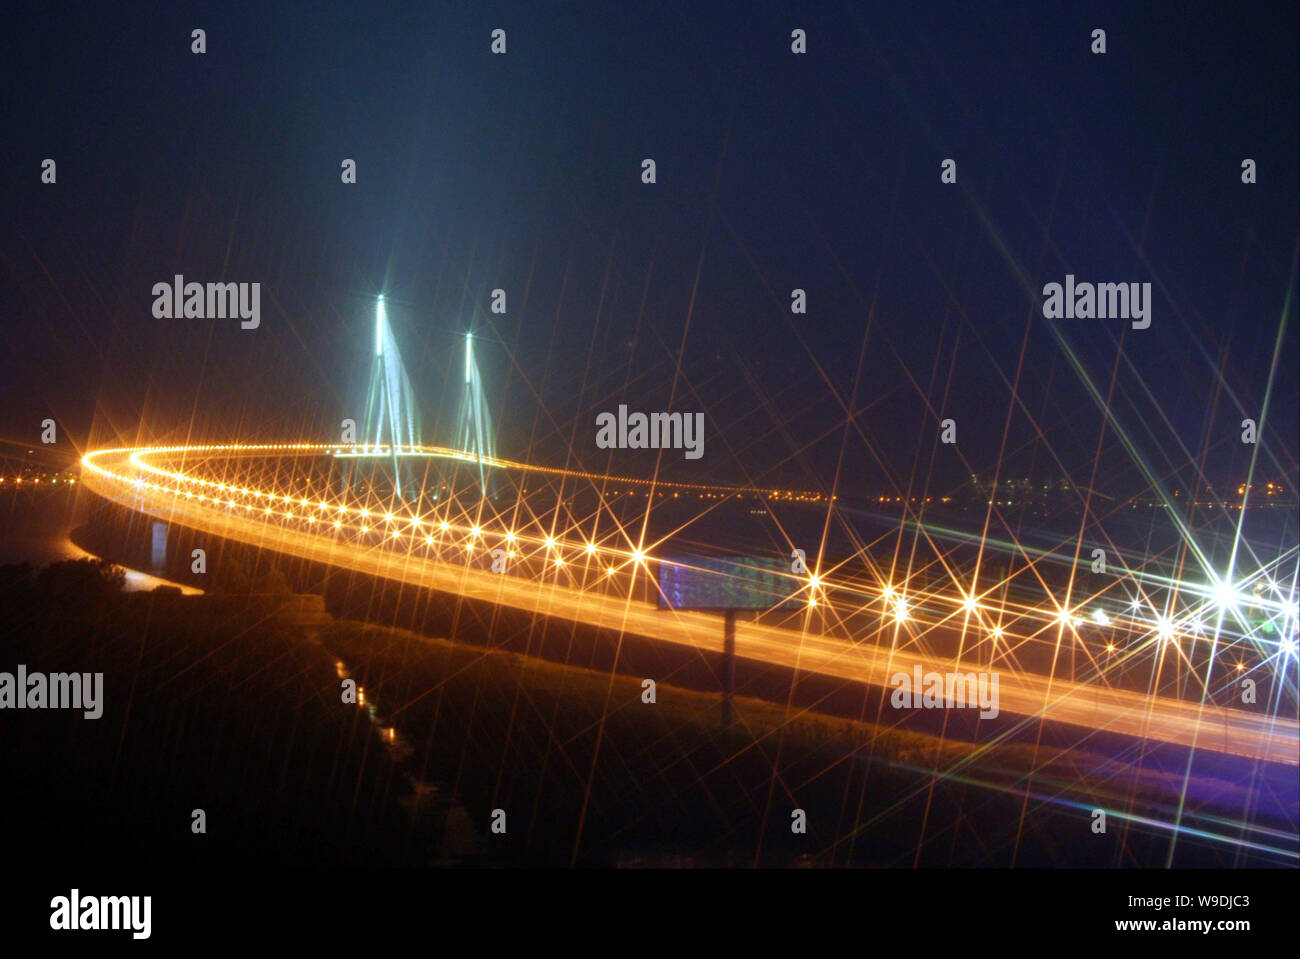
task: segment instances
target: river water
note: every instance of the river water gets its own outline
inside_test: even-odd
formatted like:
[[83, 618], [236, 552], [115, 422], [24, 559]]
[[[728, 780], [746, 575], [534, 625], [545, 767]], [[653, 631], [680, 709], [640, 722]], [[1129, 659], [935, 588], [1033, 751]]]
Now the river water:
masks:
[[[0, 494], [0, 565], [27, 563], [37, 567], [58, 562], [94, 557], [71, 541], [71, 532], [85, 521], [86, 511], [82, 498], [85, 494], [75, 484], [47, 482], [46, 488], [17, 489], [11, 485]], [[178, 586], [184, 594], [198, 594], [202, 591], [194, 587], [161, 579], [144, 571], [127, 569], [125, 589], [129, 591], [148, 591], [160, 585]]]

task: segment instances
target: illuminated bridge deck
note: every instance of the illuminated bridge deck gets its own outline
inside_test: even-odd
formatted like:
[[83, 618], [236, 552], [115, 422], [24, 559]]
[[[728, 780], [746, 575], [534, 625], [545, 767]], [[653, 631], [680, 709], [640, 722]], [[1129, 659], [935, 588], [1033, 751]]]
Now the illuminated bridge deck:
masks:
[[[270, 492], [190, 470], [185, 464], [223, 457], [323, 457], [337, 452], [335, 446], [301, 445], [252, 448], [218, 447], [100, 450], [84, 457], [82, 483], [99, 496], [161, 520], [278, 553], [549, 617], [630, 633], [703, 651], [718, 652], [722, 644], [721, 618], [717, 614], [663, 609], [637, 594], [633, 584], [650, 580], [654, 554], [616, 537], [597, 543], [487, 528], [448, 518], [399, 516], [296, 490]], [[1300, 763], [1300, 726], [1293, 718], [1156, 695], [1011, 668], [999, 669], [1000, 712], [1291, 766]], [[891, 676], [920, 665], [924, 672], [970, 672], [981, 668], [970, 659], [941, 656], [917, 647], [900, 648], [899, 641], [853, 642], [818, 631], [811, 617], [795, 614], [780, 622], [737, 622], [736, 655], [746, 659], [879, 687], [888, 687]], [[912, 619], [902, 616], [877, 639], [920, 628], [956, 628], [956, 618], [982, 615], [978, 604], [960, 603], [937, 622], [924, 623], [930, 604], [916, 603]], [[521, 555], [511, 575], [495, 574], [486, 563], [466, 563], [463, 554], [499, 545]], [[418, 455], [465, 459], [465, 453], [422, 448]], [[459, 561], [440, 557], [440, 548], [455, 542]], [[1045, 612], [1042, 628], [1070, 628]], [[489, 464], [503, 469], [528, 467], [496, 459]]]

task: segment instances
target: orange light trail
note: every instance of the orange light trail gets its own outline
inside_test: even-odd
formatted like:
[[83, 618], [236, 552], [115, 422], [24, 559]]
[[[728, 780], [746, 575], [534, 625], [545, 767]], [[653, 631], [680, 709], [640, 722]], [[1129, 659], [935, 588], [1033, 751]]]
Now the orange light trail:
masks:
[[[535, 533], [499, 527], [477, 518], [452, 523], [447, 506], [419, 515], [335, 500], [318, 489], [259, 489], [185, 468], [186, 460], [354, 456], [328, 444], [228, 445], [98, 449], [83, 457], [83, 485], [100, 496], [171, 523], [289, 555], [475, 599], [651, 637], [712, 653], [720, 647], [719, 617], [710, 613], [660, 609], [655, 602], [635, 596], [632, 584], [651, 585], [656, 545], [633, 541], [624, 531], [613, 545], [577, 528]], [[908, 581], [886, 583], [850, 575], [844, 565], [833, 570], [789, 578], [791, 596], [804, 599], [804, 610], [780, 620], [737, 623], [737, 647], [742, 657], [880, 687], [918, 662], [927, 673], [1001, 667], [1001, 709], [1012, 714], [1293, 765], [1300, 763], [1300, 725], [1291, 719], [1036, 673], [1016, 666], [1015, 650], [1032, 640], [1070, 645], [1089, 624], [1078, 615], [1081, 602], [1066, 610], [1049, 597], [1039, 605], [992, 600], [992, 591], [927, 589]], [[1193, 638], [1164, 615], [1156, 623], [1119, 615], [1108, 621], [1111, 632], [1098, 670], [1121, 666], [1124, 657], [1113, 652], [1117, 638], [1128, 634], [1165, 648], [1191, 666], [1180, 640]], [[944, 656], [930, 649], [925, 637], [952, 630], [971, 631], [988, 640], [989, 661]], [[537, 576], [500, 575], [470, 561], [498, 545], [542, 561]], [[625, 484], [648, 482], [491, 460], [490, 467]], [[830, 633], [869, 613], [878, 624], [871, 643]], [[466, 453], [433, 447], [411, 447], [401, 455], [467, 460]], [[681, 489], [732, 496], [735, 488], [678, 483]], [[455, 560], [442, 557], [440, 547], [451, 547]], [[413, 531], [426, 528], [436, 534], [418, 537]]]

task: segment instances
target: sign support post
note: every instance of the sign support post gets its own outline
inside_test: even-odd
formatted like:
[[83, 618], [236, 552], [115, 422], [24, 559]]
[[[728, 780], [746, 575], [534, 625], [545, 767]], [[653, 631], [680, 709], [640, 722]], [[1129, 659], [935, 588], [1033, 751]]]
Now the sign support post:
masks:
[[728, 557], [700, 557], [662, 558], [658, 560], [658, 606], [666, 610], [691, 610], [723, 613], [724, 631], [720, 681], [722, 688], [722, 727], [724, 731], [733, 728], [736, 660], [736, 614], [748, 611], [760, 614], [773, 611], [803, 609], [803, 602], [795, 595], [803, 589], [802, 580], [793, 582], [787, 562], [781, 557], [759, 556], [732, 556]]
[[733, 708], [735, 677], [735, 610], [727, 609], [724, 615], [724, 638], [722, 668], [722, 727], [724, 731], [730, 730], [734, 722]]

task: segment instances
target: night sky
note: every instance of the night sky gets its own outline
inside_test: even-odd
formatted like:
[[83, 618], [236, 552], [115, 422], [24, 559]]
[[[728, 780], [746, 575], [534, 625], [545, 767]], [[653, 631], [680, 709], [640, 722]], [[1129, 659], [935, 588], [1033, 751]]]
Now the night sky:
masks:
[[[1294, 3], [1252, 4], [880, 4], [527, 4], [171, 4], [146, 12], [114, 6], [12, 12], [0, 48], [3, 75], [0, 435], [34, 441], [48, 415], [77, 443], [336, 439], [341, 418], [361, 416], [375, 296], [382, 292], [426, 416], [425, 442], [451, 442], [464, 331], [478, 337], [504, 457], [618, 472], [652, 471], [654, 455], [596, 449], [594, 417], [606, 409], [703, 411], [708, 421], [703, 459], [663, 458], [664, 475], [713, 483], [759, 479], [867, 490], [919, 481], [950, 490], [975, 470], [1068, 475], [1123, 494], [1145, 487], [1137, 460], [1171, 486], [1240, 480], [1252, 451], [1239, 442], [1241, 418], [1258, 417], [1276, 363], [1256, 476], [1293, 480], [1297, 472], [1298, 11]], [[180, 273], [189, 280], [261, 282], [262, 327], [242, 331], [237, 320], [154, 319], [151, 287]], [[1138, 332], [1122, 320], [1044, 320], [1041, 288], [1070, 274], [1089, 282], [1151, 282], [1152, 327]], [[1109, 400], [1113, 421], [1094, 464], [1103, 418], [1084, 381]], [[957, 419], [958, 447], [937, 446], [940, 418]], [[807, 290], [808, 315], [791, 314], [791, 289]], [[488, 311], [495, 287], [507, 290], [507, 315]], [[792, 29], [807, 30], [808, 54], [790, 52]], [[357, 184], [339, 182], [343, 158], [357, 161]], [[191, 29], [206, 29], [207, 53], [191, 54]], [[507, 54], [489, 52], [494, 28], [507, 30]], [[39, 182], [44, 158], [57, 160], [57, 184]], [[957, 184], [939, 182], [944, 158], [957, 160]], [[1107, 53], [1089, 52], [1095, 27], [1107, 30]], [[1242, 159], [1256, 160], [1258, 183], [1241, 183]], [[645, 157], [657, 161], [657, 184], [640, 182]]]

